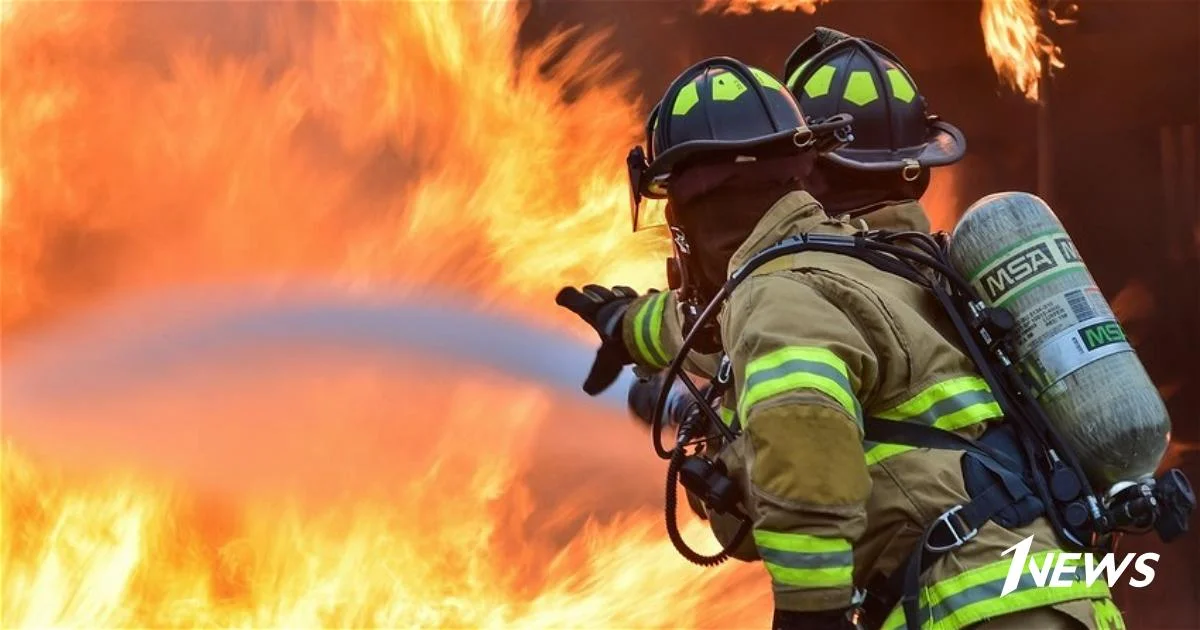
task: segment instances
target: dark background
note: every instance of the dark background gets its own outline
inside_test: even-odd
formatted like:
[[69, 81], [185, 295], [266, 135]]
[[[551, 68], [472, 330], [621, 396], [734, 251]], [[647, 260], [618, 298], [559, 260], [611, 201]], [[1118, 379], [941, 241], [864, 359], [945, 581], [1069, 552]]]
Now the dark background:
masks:
[[[743, 16], [697, 15], [693, 2], [537, 2], [526, 21], [524, 34], [532, 42], [557, 26], [581, 24], [585, 33], [611, 28], [611, 41], [629, 69], [639, 74], [638, 85], [645, 102], [653, 102], [680, 70], [706, 56], [732, 55], [781, 75], [785, 56], [819, 24], [876, 40], [902, 57], [934, 111], [960, 127], [968, 138], [968, 157], [956, 171], [962, 205], [991, 192], [1015, 190], [1045, 192], [1111, 302], [1123, 288], [1141, 285], [1119, 302], [1139, 306], [1146, 316], [1128, 316], [1127, 327], [1151, 376], [1164, 390], [1173, 422], [1173, 465], [1182, 466], [1194, 483], [1200, 483], [1200, 386], [1194, 361], [1200, 348], [1200, 169], [1196, 155], [1200, 124], [1200, 0], [1079, 1], [1078, 23], [1049, 28], [1066, 64], [1048, 84], [1048, 116], [1043, 127], [1052, 156], [1048, 186], [1038, 190], [1038, 107], [1000, 83], [985, 52], [979, 18], [980, 2], [961, 0], [834, 0], [811, 14], [778, 12]], [[1155, 583], [1141, 590], [1122, 585], [1115, 594], [1131, 628], [1200, 628], [1200, 538], [1195, 531], [1167, 548], [1152, 535], [1124, 540], [1120, 552], [1162, 552]]]

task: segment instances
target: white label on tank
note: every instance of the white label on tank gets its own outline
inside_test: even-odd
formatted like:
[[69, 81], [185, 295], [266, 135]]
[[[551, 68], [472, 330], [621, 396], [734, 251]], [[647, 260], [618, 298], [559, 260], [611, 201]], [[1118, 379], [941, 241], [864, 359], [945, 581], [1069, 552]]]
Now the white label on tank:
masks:
[[1054, 336], [1034, 350], [1022, 363], [1026, 373], [1035, 383], [1035, 394], [1039, 396], [1060, 380], [1075, 371], [1095, 361], [1119, 353], [1133, 351], [1118, 323], [1112, 317], [1098, 317], [1077, 324]]
[[1050, 338], [1058, 334], [1069, 327], [1099, 318], [1110, 319], [1114, 317], [1106, 301], [1098, 288], [1093, 285], [1055, 295], [1034, 306], [1016, 317], [1017, 329], [1016, 343], [1019, 355], [1023, 357], [1033, 350], [1048, 342]]
[[1001, 306], [1033, 288], [1069, 271], [1086, 270], [1072, 242], [1066, 233], [1056, 229], [1015, 245], [1002, 252], [986, 263], [969, 281], [990, 305]]

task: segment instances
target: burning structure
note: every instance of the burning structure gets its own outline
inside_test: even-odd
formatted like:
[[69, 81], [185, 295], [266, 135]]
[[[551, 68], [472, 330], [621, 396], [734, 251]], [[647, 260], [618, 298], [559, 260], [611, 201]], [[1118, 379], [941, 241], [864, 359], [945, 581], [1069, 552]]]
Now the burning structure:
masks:
[[[760, 575], [741, 566], [702, 574], [675, 557], [659, 531], [657, 470], [639, 434], [602, 413], [485, 367], [399, 361], [274, 348], [157, 357], [137, 376], [91, 381], [113, 366], [103, 363], [50, 389], [25, 388], [28, 358], [47, 345], [69, 363], [91, 342], [59, 331], [92, 324], [86, 313], [141, 293], [255, 279], [273, 296], [314, 275], [363, 292], [386, 288], [420, 296], [431, 286], [468, 293], [492, 313], [515, 314], [552, 330], [565, 324], [549, 304], [558, 286], [587, 281], [659, 285], [666, 243], [628, 234], [621, 149], [637, 137], [643, 110], [636, 95], [655, 93], [680, 67], [705, 54], [735, 53], [772, 69], [816, 22], [862, 31], [902, 52], [929, 97], [968, 133], [970, 157], [930, 191], [940, 228], [973, 198], [996, 189], [1053, 187], [1053, 201], [1100, 282], [1117, 304], [1155, 380], [1169, 387], [1177, 456], [1195, 479], [1200, 403], [1191, 359], [1200, 348], [1200, 227], [1196, 150], [1200, 110], [1200, 10], [1191, 3], [1085, 3], [1078, 24], [1054, 33], [1046, 9], [1022, 0], [987, 0], [981, 4], [710, 0], [693, 7], [654, 2], [632, 13], [596, 3], [520, 5], [499, 0], [485, 3], [195, 4], [12, 2], [0, 4], [0, 327], [4, 339], [3, 564], [0, 616], [5, 626], [697, 626], [763, 625], [769, 612]], [[1198, 610], [1195, 536], [1164, 554], [1162, 578], [1144, 592], [1118, 593], [1120, 603], [1148, 628], [1185, 627]], [[202, 308], [139, 311], [99, 326], [115, 339], [170, 338]], [[1066, 66], [1050, 87], [1046, 68]]]

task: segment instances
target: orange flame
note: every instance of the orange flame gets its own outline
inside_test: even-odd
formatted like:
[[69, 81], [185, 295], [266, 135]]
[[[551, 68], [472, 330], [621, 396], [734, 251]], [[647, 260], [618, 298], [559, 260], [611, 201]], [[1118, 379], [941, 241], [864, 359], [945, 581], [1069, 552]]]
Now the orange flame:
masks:
[[[561, 33], [517, 55], [517, 2], [443, 3], [6, 3], [0, 30], [0, 275], [0, 330], [11, 338], [104, 301], [154, 288], [264, 277], [282, 285], [316, 274], [348, 285], [447, 285], [544, 320], [562, 321], [550, 298], [561, 285], [588, 281], [660, 286], [667, 241], [630, 235], [621, 154], [641, 129], [641, 110], [593, 37], [570, 46], [574, 33]], [[191, 462], [186, 447], [166, 448], [191, 434], [124, 432], [99, 441], [107, 416], [62, 434], [45, 454], [17, 441], [3, 451], [1, 618], [5, 627], [385, 626], [664, 627], [737, 624], [760, 617], [767, 592], [759, 569], [749, 592], [729, 593], [728, 572], [690, 570], [661, 535], [660, 516], [626, 505], [609, 522], [594, 522], [560, 542], [521, 532], [534, 500], [515, 472], [553, 406], [544, 392], [482, 375], [422, 376], [414, 399], [377, 405], [324, 379], [286, 390], [314, 393], [302, 407], [338, 425], [320, 435], [294, 430], [236, 438], [261, 417], [231, 423], [218, 413], [210, 423], [263, 469], [284, 468], [276, 451], [291, 448], [308, 457], [377, 447], [372, 430], [347, 413], [375, 408], [468, 435], [493, 436], [463, 452], [424, 434], [388, 449], [436, 456], [421, 473], [401, 478], [387, 501], [352, 494], [315, 506], [297, 505], [301, 492], [234, 493], [209, 506], [204, 491], [155, 476], [156, 466], [192, 464], [213, 475], [230, 462]], [[104, 455], [111, 446], [153, 457], [153, 464], [115, 473], [111, 461], [89, 463], [83, 474], [60, 470], [61, 453]], [[589, 515], [582, 499], [546, 503], [548, 525]], [[40, 426], [8, 406], [4, 428]], [[661, 464], [655, 461], [637, 485], [657, 487]], [[623, 464], [626, 449], [645, 453], [640, 437], [607, 457]], [[686, 525], [688, 538], [702, 543], [709, 535], [695, 522]], [[716, 590], [724, 593], [721, 612], [701, 606]], [[510, 538], [500, 551], [482, 544], [500, 531]], [[327, 440], [349, 433], [358, 440], [332, 448]], [[353, 459], [330, 476], [365, 467]], [[153, 417], [173, 419], [176, 410], [164, 406]], [[135, 393], [128, 404], [150, 404]]]
[[1060, 50], [1043, 31], [1038, 19], [1038, 14], [1032, 0], [984, 0], [981, 15], [986, 50], [999, 77], [1013, 89], [1024, 94], [1029, 101], [1038, 101], [1040, 84], [1046, 64], [1053, 69], [1060, 69], [1066, 66], [1060, 57]]
[[[264, 418], [215, 416], [216, 431], [228, 432], [229, 450], [255, 456], [172, 465], [222, 492], [198, 492], [127, 469], [96, 474], [90, 469], [59, 471], [6, 447], [0, 454], [3, 477], [3, 618], [5, 627], [523, 627], [692, 627], [708, 614], [726, 627], [737, 618], [706, 603], [718, 599], [736, 615], [762, 616], [767, 611], [746, 609], [765, 586], [749, 575], [689, 567], [663, 537], [657, 510], [626, 511], [570, 527], [563, 517], [596, 514], [585, 488], [558, 487], [556, 502], [532, 485], [554, 462], [534, 465], [533, 439], [546, 434], [564, 441], [564, 431], [583, 432], [594, 447], [612, 451], [625, 468], [610, 474], [626, 484], [657, 469], [623, 455], [630, 427], [597, 422], [527, 385], [437, 371], [382, 380], [328, 371], [320, 371], [323, 390], [303, 393], [289, 380], [288, 395], [255, 410], [280, 412]], [[437, 410], [436, 426], [422, 430], [421, 449], [406, 447], [404, 423], [368, 409], [394, 410], [395, 386], [406, 381], [426, 386], [399, 388], [410, 409]], [[92, 419], [115, 420], [95, 411], [69, 427], [93, 444], [90, 459], [117, 459], [95, 451], [117, 445]], [[154, 443], [187, 460], [189, 451], [177, 449], [190, 437], [174, 422], [157, 429], [140, 420], [132, 424], [184, 435], [155, 437]], [[178, 401], [143, 397], [137, 404], [174, 410]], [[712, 538], [695, 520], [685, 525], [690, 540]], [[552, 423], [565, 411], [576, 424], [556, 432]], [[292, 474], [305, 491], [283, 494]], [[274, 389], [258, 377], [256, 400]], [[280, 429], [299, 426], [305, 434], [281, 438]], [[225, 392], [245, 394], [235, 383], [222, 383]], [[330, 408], [349, 401], [355, 403], [335, 414]], [[463, 436], [486, 435], [486, 445]], [[561, 464], [554, 474], [574, 476]], [[251, 485], [265, 473], [276, 478]], [[582, 448], [568, 455], [578, 461]]]
[[[1056, 70], [1065, 67], [1060, 55], [1060, 50], [1042, 30], [1033, 0], [983, 0], [981, 19], [987, 53], [999, 78], [1013, 89], [1024, 94], [1030, 101], [1038, 101], [1044, 62]], [[814, 14], [819, 6], [831, 0], [705, 0], [700, 10], [706, 12], [722, 9], [724, 14], [747, 14], [753, 11], [802, 11], [807, 14]]]
[[[57, 2], [16, 4], [3, 27], [3, 112], [0, 169], [4, 183], [2, 322], [8, 328], [120, 290], [257, 274], [334, 273], [352, 285], [399, 281], [456, 285], [519, 306], [564, 284], [586, 280], [661, 285], [663, 243], [630, 235], [620, 152], [611, 149], [635, 141], [641, 112], [594, 37], [568, 50], [562, 33], [514, 60], [519, 15], [514, 2], [351, 3], [303, 9], [286, 3], [269, 11], [236, 4], [188, 8]], [[178, 16], [217, 12], [245, 31], [261, 20], [262, 35], [230, 29], [229, 42], [203, 40]], [[236, 53], [251, 41], [262, 42], [252, 54]]]
[[815, 13], [819, 5], [829, 2], [831, 0], [705, 0], [700, 9], [701, 13], [722, 10], [722, 14], [737, 14], [741, 15], [748, 14], [755, 10], [764, 11], [785, 11], [790, 12], [801, 11], [807, 14]]

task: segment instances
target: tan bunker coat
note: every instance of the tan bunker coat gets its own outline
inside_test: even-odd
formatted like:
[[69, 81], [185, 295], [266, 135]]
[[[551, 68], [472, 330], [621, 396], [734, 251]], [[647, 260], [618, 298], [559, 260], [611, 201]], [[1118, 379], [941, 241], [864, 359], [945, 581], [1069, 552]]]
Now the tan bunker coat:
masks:
[[[988, 387], [958, 343], [956, 334], [934, 297], [917, 285], [847, 255], [806, 252], [770, 261], [734, 290], [720, 314], [722, 344], [734, 367], [734, 386], [726, 398], [722, 416], [732, 423], [734, 413], [744, 433], [719, 454], [742, 489], [753, 524], [752, 539], [735, 555], [744, 560], [762, 560], [772, 580], [776, 608], [803, 611], [849, 607], [854, 589], [902, 567], [926, 526], [949, 508], [968, 501], [960, 466], [961, 453], [863, 441], [862, 417], [920, 422], [975, 438], [1003, 416]], [[1028, 577], [1010, 594], [1000, 597], [1012, 556], [1000, 553], [1033, 534], [1032, 556], [1058, 549], [1050, 526], [1043, 517], [1027, 528], [1009, 531], [989, 521], [972, 541], [937, 560], [923, 576], [920, 600], [927, 628], [963, 628], [1006, 614], [1050, 606], [1094, 629], [1124, 627], [1103, 579], [1088, 587], [1081, 579], [1069, 588], [1039, 588]], [[782, 198], [770, 209], [730, 261], [731, 271], [783, 238], [803, 233], [851, 234], [859, 228], [829, 217], [809, 194], [795, 191]], [[673, 293], [656, 293], [638, 299], [625, 315], [625, 342], [638, 364], [663, 368], [681, 345], [680, 321]], [[864, 217], [873, 228], [929, 230], [929, 223], [919, 204], [907, 203], [883, 208]], [[713, 514], [712, 527], [720, 540], [729, 540], [737, 523]], [[883, 625], [889, 630], [905, 626], [898, 606]]]

